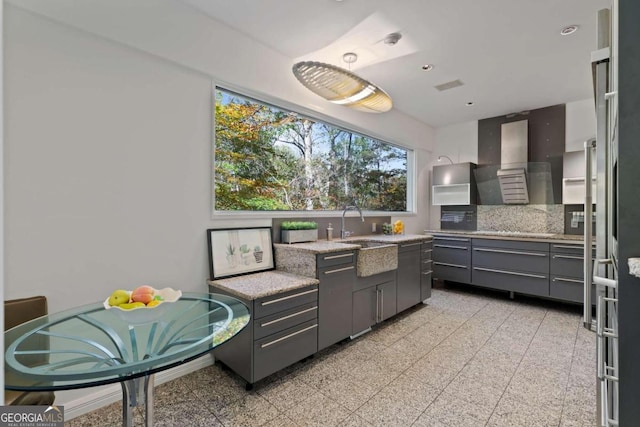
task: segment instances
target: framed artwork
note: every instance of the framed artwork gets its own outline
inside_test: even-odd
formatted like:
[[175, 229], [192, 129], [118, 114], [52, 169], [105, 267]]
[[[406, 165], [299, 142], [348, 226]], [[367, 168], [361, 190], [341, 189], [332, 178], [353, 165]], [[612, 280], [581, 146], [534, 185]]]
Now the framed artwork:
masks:
[[210, 275], [211, 280], [275, 269], [271, 227], [258, 227], [254, 228], [218, 229], [207, 229]]

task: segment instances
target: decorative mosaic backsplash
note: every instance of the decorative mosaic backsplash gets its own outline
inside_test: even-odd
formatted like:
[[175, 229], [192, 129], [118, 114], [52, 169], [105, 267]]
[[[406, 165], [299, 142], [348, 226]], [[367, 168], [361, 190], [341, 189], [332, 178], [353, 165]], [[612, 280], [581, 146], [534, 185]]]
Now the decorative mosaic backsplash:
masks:
[[537, 233], [555, 233], [560, 234], [564, 233], [564, 207], [560, 204], [555, 205], [477, 205], [477, 229], [485, 231], [511, 231]]

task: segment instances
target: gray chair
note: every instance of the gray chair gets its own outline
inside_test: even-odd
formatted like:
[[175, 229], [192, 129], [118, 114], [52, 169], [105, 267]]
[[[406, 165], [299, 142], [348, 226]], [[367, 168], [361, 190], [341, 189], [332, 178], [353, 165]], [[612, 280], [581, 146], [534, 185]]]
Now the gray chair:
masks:
[[[6, 300], [4, 304], [5, 324], [5, 330], [9, 329], [33, 319], [43, 316], [47, 314], [47, 302], [46, 297], [42, 296], [33, 297], [11, 300]], [[52, 405], [55, 399], [54, 393], [49, 391], [35, 392], [28, 392], [9, 390], [5, 390], [5, 405]], [[34, 355], [29, 363], [38, 364], [47, 362], [48, 356], [44, 355]], [[43, 345], [49, 346], [48, 342]]]

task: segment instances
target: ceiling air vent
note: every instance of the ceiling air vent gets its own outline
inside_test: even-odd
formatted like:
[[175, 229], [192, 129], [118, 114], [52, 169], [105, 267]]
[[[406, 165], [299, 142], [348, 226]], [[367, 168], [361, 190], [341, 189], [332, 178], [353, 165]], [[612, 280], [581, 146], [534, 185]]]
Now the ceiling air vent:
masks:
[[455, 88], [456, 87], [463, 86], [461, 85], [465, 84], [458, 79], [449, 82], [434, 86], [438, 91], [443, 91]]

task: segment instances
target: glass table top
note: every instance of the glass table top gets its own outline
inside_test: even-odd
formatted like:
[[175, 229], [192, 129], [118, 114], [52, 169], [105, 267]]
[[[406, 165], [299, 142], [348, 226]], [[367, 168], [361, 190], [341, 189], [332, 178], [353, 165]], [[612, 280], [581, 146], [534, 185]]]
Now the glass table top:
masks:
[[185, 293], [177, 302], [158, 305], [164, 309], [151, 315], [148, 320], [126, 316], [127, 312], [112, 309], [106, 310], [100, 302], [45, 316], [20, 325], [5, 332], [5, 388], [16, 390], [57, 390], [86, 387], [124, 381], [173, 367], [198, 357], [234, 336], [246, 326], [249, 320], [249, 309], [239, 300], [225, 295]]

